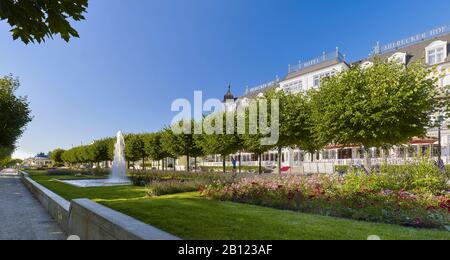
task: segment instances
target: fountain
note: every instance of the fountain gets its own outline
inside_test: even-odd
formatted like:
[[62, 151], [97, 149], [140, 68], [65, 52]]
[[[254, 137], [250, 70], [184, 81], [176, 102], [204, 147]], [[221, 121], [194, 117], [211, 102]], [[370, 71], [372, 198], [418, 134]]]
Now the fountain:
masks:
[[120, 130], [117, 134], [117, 140], [115, 145], [114, 160], [112, 166], [112, 170], [108, 183], [113, 183], [111, 184], [120, 183], [129, 183], [129, 181], [127, 177], [125, 153], [125, 143], [123, 135], [121, 131]]
[[67, 184], [78, 187], [95, 187], [114, 186], [127, 185], [132, 184], [127, 177], [126, 161], [125, 156], [125, 145], [124, 136], [120, 130], [117, 134], [117, 138], [115, 146], [114, 156], [114, 160], [112, 164], [112, 170], [110, 175], [108, 179], [98, 179], [76, 180], [67, 180], [61, 181]]

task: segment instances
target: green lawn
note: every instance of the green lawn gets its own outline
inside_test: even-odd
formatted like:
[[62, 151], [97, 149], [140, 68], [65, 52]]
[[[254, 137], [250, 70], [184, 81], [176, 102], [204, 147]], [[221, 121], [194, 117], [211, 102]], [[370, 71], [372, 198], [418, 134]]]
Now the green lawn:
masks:
[[[302, 239], [351, 239], [364, 240], [371, 235], [377, 235], [386, 240], [395, 239], [437, 239], [450, 240], [450, 232], [430, 230], [421, 230], [391, 225], [363, 222], [320, 216], [305, 214], [262, 207], [228, 202], [213, 201], [202, 197], [197, 193], [188, 193], [152, 198], [146, 197], [144, 188], [131, 186], [94, 188], [77, 188], [60, 182], [42, 172], [32, 172], [33, 179], [65, 198], [69, 200], [77, 198], [88, 198], [173, 234], [185, 239], [265, 240]], [[57, 178], [73, 178], [73, 176], [57, 176]]]

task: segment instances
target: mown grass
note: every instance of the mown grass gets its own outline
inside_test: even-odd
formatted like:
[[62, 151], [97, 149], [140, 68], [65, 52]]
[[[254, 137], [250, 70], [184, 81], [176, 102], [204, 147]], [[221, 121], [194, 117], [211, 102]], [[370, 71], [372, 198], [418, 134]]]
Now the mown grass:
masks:
[[[145, 188], [132, 186], [92, 188], [77, 188], [60, 182], [54, 178], [74, 178], [74, 176], [50, 176], [45, 172], [31, 172], [31, 178], [68, 200], [79, 198], [88, 198], [173, 234], [185, 239], [194, 240], [198, 239], [249, 240], [307, 240], [339, 240], [343, 239], [360, 240], [365, 240], [371, 235], [376, 235], [385, 240], [409, 239], [426, 240], [431, 239], [450, 240], [450, 233], [443, 231], [414, 229], [399, 226], [364, 222], [305, 214], [237, 203], [216, 201], [207, 199], [194, 192], [151, 198], [146, 197]], [[85, 176], [78, 176], [75, 178], [82, 178]]]

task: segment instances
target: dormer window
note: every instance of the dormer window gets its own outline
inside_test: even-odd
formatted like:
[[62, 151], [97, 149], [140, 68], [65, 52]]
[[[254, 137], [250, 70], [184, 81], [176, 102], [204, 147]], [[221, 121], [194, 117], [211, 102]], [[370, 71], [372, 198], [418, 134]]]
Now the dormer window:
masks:
[[437, 41], [429, 45], [426, 49], [426, 60], [428, 65], [434, 65], [442, 63], [446, 60], [447, 56], [447, 42], [443, 41]]
[[407, 57], [406, 53], [399, 52], [397, 53], [396, 53], [389, 58], [389, 61], [392, 62], [397, 62], [401, 64], [406, 64], [406, 57]]
[[444, 62], [445, 58], [444, 60], [445, 53], [444, 52], [444, 47], [428, 51], [428, 63], [429, 65], [433, 65], [438, 64]]

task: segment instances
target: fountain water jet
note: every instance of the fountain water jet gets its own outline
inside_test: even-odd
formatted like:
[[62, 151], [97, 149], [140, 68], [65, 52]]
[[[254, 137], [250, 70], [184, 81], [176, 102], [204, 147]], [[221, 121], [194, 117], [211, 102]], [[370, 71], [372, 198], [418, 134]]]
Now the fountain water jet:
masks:
[[96, 179], [78, 180], [62, 180], [61, 182], [78, 187], [97, 187], [112, 186], [127, 185], [132, 184], [127, 177], [127, 171], [125, 153], [125, 145], [124, 136], [120, 130], [117, 134], [117, 138], [115, 146], [114, 156], [114, 160], [112, 166], [112, 170], [109, 179], [102, 179], [94, 180]]
[[126, 165], [125, 152], [125, 144], [124, 137], [121, 131], [120, 130], [117, 134], [117, 138], [115, 146], [114, 156], [114, 160], [112, 166], [112, 170], [108, 183], [128, 183], [129, 181], [127, 177]]

